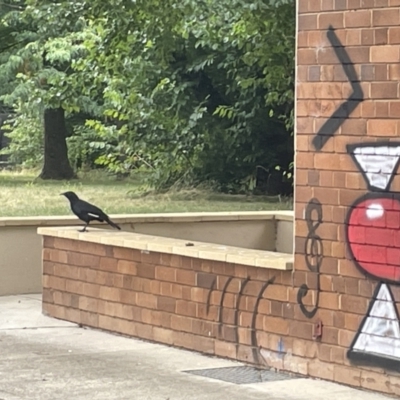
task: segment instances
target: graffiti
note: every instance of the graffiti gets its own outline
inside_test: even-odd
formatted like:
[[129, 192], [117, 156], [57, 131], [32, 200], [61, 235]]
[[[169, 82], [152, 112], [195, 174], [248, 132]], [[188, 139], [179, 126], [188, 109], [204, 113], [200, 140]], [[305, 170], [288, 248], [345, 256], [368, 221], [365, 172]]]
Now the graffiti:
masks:
[[346, 220], [346, 240], [353, 262], [364, 274], [379, 281], [367, 313], [347, 353], [349, 359], [358, 362], [399, 369], [400, 365], [400, 327], [399, 318], [393, 296], [390, 290], [389, 284], [400, 285], [400, 194], [390, 192], [390, 186], [399, 165], [400, 157], [400, 142], [375, 142], [359, 144], [348, 145], [347, 150], [360, 170], [370, 192], [358, 198], [349, 210]]
[[349, 116], [364, 99], [364, 95], [354, 66], [346, 50], [341, 43], [332, 26], [330, 26], [327, 33], [327, 37], [332, 46], [335, 53], [338, 59], [339, 60], [352, 88], [352, 92], [346, 101], [339, 106], [339, 107], [322, 126], [312, 141], [314, 147], [319, 151], [323, 148], [330, 138], [334, 136], [337, 131]]
[[[263, 298], [265, 292], [269, 285], [275, 281], [275, 276], [266, 281], [262, 286], [256, 298], [250, 327], [251, 331], [251, 343], [254, 362], [260, 363], [260, 356], [256, 330], [256, 321], [258, 313], [260, 300]], [[235, 329], [235, 343], [239, 345], [239, 314], [240, 302], [246, 285], [250, 282], [250, 278], [248, 277], [240, 281], [240, 288], [237, 294], [234, 312], [234, 322], [233, 322]], [[229, 277], [223, 286], [218, 308], [218, 334], [221, 335], [223, 326], [224, 300], [229, 286], [233, 280], [233, 277]], [[215, 280], [214, 280], [209, 292], [207, 302], [207, 314], [209, 311], [212, 292], [216, 290], [215, 285]]]
[[394, 302], [393, 296], [388, 285], [384, 284], [379, 284], [375, 291], [374, 298], [356, 336], [353, 341], [347, 354], [348, 358], [353, 361], [366, 364], [371, 363], [385, 368], [398, 370], [400, 361], [400, 330], [399, 317]]
[[400, 144], [395, 142], [380, 142], [378, 143], [369, 143], [348, 145], [347, 150], [360, 170], [366, 182], [367, 186], [370, 191], [387, 191], [395, 175], [393, 172], [397, 170], [400, 160]]
[[300, 308], [304, 315], [308, 318], [313, 318], [318, 310], [320, 287], [320, 270], [323, 260], [323, 251], [322, 240], [316, 232], [322, 221], [323, 216], [322, 211], [322, 205], [318, 200], [314, 198], [308, 204], [305, 211], [305, 218], [308, 228], [308, 235], [306, 239], [304, 252], [306, 264], [309, 270], [317, 274], [317, 282], [315, 306], [309, 311], [303, 302], [304, 297], [308, 294], [309, 289], [306, 283], [302, 284], [298, 291], [297, 298]]

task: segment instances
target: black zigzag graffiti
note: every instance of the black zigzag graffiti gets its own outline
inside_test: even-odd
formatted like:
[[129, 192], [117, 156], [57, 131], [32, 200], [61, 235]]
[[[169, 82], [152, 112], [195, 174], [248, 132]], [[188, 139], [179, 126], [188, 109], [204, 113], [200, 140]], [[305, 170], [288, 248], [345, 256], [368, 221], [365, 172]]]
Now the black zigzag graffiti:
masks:
[[341, 62], [343, 69], [349, 81], [353, 91], [346, 101], [342, 103], [339, 107], [322, 126], [314, 138], [312, 142], [316, 150], [320, 151], [346, 120], [349, 116], [364, 99], [364, 95], [354, 66], [346, 50], [341, 43], [332, 26], [329, 26], [327, 36], [339, 61]]

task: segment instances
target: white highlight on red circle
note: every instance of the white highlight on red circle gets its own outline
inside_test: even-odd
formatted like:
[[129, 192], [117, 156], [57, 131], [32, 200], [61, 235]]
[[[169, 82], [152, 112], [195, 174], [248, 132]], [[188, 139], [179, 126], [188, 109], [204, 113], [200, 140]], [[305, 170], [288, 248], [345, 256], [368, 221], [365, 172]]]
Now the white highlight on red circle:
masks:
[[368, 206], [366, 210], [366, 215], [369, 220], [381, 218], [384, 214], [384, 207], [379, 203], [373, 203], [369, 205]]

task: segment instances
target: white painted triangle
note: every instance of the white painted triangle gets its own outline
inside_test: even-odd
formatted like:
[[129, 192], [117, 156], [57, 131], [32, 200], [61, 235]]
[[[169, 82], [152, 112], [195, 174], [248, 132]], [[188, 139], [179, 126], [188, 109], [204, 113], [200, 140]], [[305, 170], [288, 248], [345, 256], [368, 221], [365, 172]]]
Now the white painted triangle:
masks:
[[374, 302], [369, 315], [366, 318], [353, 346], [353, 350], [398, 358], [400, 359], [400, 323], [397, 316], [393, 299], [389, 290], [386, 284], [382, 284], [377, 295], [377, 299], [371, 301]]
[[390, 179], [395, 171], [394, 171], [400, 156], [400, 146], [370, 146], [366, 147], [359, 147], [354, 150], [354, 155], [367, 180], [371, 187], [375, 187], [381, 189], [387, 189]]
[[400, 363], [400, 339], [387, 338], [377, 337], [372, 337], [364, 333], [360, 333], [358, 337], [356, 343], [351, 350], [355, 351], [370, 354], [374, 354], [380, 356], [386, 356], [399, 359]]
[[392, 302], [394, 301], [390, 293], [388, 286], [385, 284], [381, 284], [378, 293], [376, 297], [377, 300], [381, 300], [385, 301]]

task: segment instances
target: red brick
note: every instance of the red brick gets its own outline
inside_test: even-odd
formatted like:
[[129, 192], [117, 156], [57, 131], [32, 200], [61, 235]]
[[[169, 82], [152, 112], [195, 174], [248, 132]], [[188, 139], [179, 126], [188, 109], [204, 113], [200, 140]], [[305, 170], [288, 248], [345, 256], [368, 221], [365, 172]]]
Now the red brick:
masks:
[[315, 30], [317, 27], [317, 14], [301, 14], [303, 15], [299, 15], [298, 22], [298, 29], [299, 31], [310, 30]]
[[171, 284], [171, 290], [170, 297], [178, 298], [182, 298], [187, 300], [191, 299], [191, 288], [189, 287], [182, 287], [181, 285], [175, 284]]
[[49, 261], [63, 264], [67, 264], [69, 260], [69, 254], [65, 251], [60, 250], [56, 249], [52, 249], [44, 248], [42, 252], [42, 257], [44, 261]]
[[56, 238], [47, 236], [43, 236], [43, 248], [54, 248], [54, 243]]
[[43, 261], [42, 264], [42, 270], [43, 274], [48, 275], [53, 275], [54, 273], [54, 263], [49, 261]]
[[79, 267], [64, 265], [66, 264], [54, 264], [54, 275], [71, 279], [77, 280], [79, 279], [79, 275], [80, 269]]
[[399, 46], [393, 45], [381, 45], [377, 46], [372, 46], [370, 50], [370, 61], [376, 63], [394, 63], [400, 61], [400, 53]]
[[202, 273], [200, 272], [196, 274], [196, 278], [197, 286], [200, 287], [211, 289], [214, 285], [215, 288], [216, 283], [216, 279], [217, 279], [216, 275], [212, 274]]
[[361, 370], [361, 378], [360, 380], [362, 388], [369, 389], [386, 393], [391, 393], [390, 386], [390, 381], [388, 376], [380, 372]]
[[388, 42], [388, 29], [386, 28], [376, 28], [378, 29], [374, 29], [374, 44], [377, 45], [386, 45]]
[[46, 303], [54, 303], [54, 290], [46, 288], [43, 288], [42, 297], [42, 301]]
[[399, 117], [400, 115], [400, 101], [391, 101], [389, 105], [389, 116], [392, 117]]
[[79, 299], [79, 309], [90, 312], [97, 313], [98, 311], [98, 300], [96, 299], [83, 296], [80, 296]]
[[186, 316], [172, 315], [171, 318], [171, 328], [174, 330], [178, 331], [191, 332], [192, 330], [192, 319]]
[[100, 268], [99, 267], [100, 262], [100, 258], [101, 257], [92, 255], [81, 253], [69, 252], [68, 255], [68, 264], [71, 265], [82, 267], [88, 267], [96, 269]]
[[56, 277], [54, 276], [44, 275], [42, 279], [43, 287], [46, 288], [58, 290], [65, 291], [66, 285], [66, 280], [63, 278]]
[[109, 257], [102, 257], [100, 258], [99, 269], [111, 272], [117, 272], [118, 270], [118, 259]]
[[360, 297], [356, 296], [346, 295], [340, 295], [339, 304], [340, 310], [351, 313], [360, 314], [365, 314], [367, 310], [368, 306], [368, 300], [365, 298]]
[[372, 18], [372, 22], [374, 26], [398, 26], [400, 23], [400, 18], [399, 9], [387, 9], [385, 10], [373, 10]]
[[121, 273], [122, 274], [133, 275], [137, 275], [137, 264], [136, 262], [120, 259], [117, 262], [117, 272]]
[[136, 293], [136, 304], [143, 307], [147, 308], [156, 309], [157, 307], [157, 296], [151, 295], [153, 294], [141, 293]]
[[82, 323], [81, 318], [81, 311], [71, 308], [65, 308], [65, 319], [71, 322], [73, 322], [81, 324]]
[[153, 339], [157, 342], [163, 343], [171, 345], [173, 344], [173, 331], [163, 328], [154, 326], [153, 329]]
[[150, 264], [140, 263], [136, 265], [137, 275], [137, 276], [150, 279], [154, 279], [155, 277], [155, 266]]
[[[53, 246], [51, 246], [57, 249], [71, 251], [77, 251], [80, 241], [66, 239], [60, 238], [50, 238], [53, 239]], [[43, 247], [51, 247], [47, 246], [45, 242]], [[86, 242], [81, 242], [84, 243]]]
[[[176, 309], [176, 299], [168, 297], [160, 296], [158, 296], [157, 299], [157, 309], [160, 310], [172, 313], [174, 313]], [[195, 315], [195, 310], [194, 313]]]
[[372, 14], [371, 10], [357, 10], [359, 11], [350, 12], [346, 12], [344, 15], [345, 19], [344, 26], [347, 28], [367, 27], [371, 26]]
[[121, 247], [113, 247], [113, 254], [114, 258], [118, 259], [122, 259], [130, 261], [141, 261], [141, 255], [140, 251], [132, 249]]
[[230, 358], [232, 359], [236, 359], [237, 347], [238, 346], [234, 343], [229, 343], [224, 341], [216, 340], [215, 341], [215, 355], [222, 357]]
[[196, 279], [196, 275], [194, 271], [188, 270], [182, 270], [178, 269], [176, 272], [176, 281], [183, 284], [193, 286], [191, 285], [195, 285]]
[[153, 327], [150, 325], [143, 324], [137, 323], [135, 326], [136, 336], [140, 337], [141, 338], [149, 340], [153, 340]]
[[303, 48], [305, 49], [300, 48], [297, 52], [297, 59], [299, 64], [304, 65], [315, 65], [317, 60], [317, 54], [315, 49]]
[[321, 10], [325, 11], [328, 10], [334, 10], [334, 0], [326, 0], [322, 2], [321, 3]]
[[158, 280], [170, 282], [175, 282], [176, 278], [176, 270], [175, 268], [160, 266], [156, 266], [155, 269], [155, 278]]
[[342, 12], [332, 12], [328, 13], [322, 13], [318, 15], [318, 29], [328, 29], [331, 25], [335, 27], [336, 29], [343, 28], [344, 26], [344, 13]]
[[361, 45], [361, 29], [351, 29], [346, 32], [346, 45], [349, 46]]
[[118, 302], [120, 298], [120, 293], [118, 288], [107, 287], [105, 286], [101, 286], [99, 290], [99, 298], [105, 300], [116, 302]]
[[98, 326], [98, 321], [99, 315], [95, 313], [92, 313], [84, 311], [80, 311], [80, 323], [83, 325], [97, 328]]
[[112, 257], [113, 255], [112, 247], [110, 246], [103, 245], [98, 243], [87, 242], [81, 241], [75, 241], [77, 242], [75, 248], [70, 250], [76, 250], [74, 251], [95, 255]]
[[326, 309], [333, 310], [337, 310], [339, 307], [339, 297], [337, 293], [326, 292], [322, 292], [321, 291], [319, 300], [320, 300], [319, 306]]
[[310, 376], [323, 379], [329, 380], [333, 380], [334, 372], [334, 368], [333, 364], [328, 363], [317, 360], [312, 360], [308, 365], [308, 372]]
[[396, 120], [384, 119], [375, 119], [373, 120], [369, 120], [367, 126], [367, 131], [369, 135], [382, 136], [396, 136], [397, 132], [398, 121]]
[[191, 316], [189, 317], [194, 317], [198, 316], [197, 313], [197, 307], [196, 303], [183, 300], [176, 300], [176, 308], [175, 312], [180, 315]]
[[374, 44], [374, 34], [373, 30], [369, 29], [362, 29], [361, 34], [361, 44], [364, 45], [370, 45]]
[[313, 324], [308, 322], [293, 321], [289, 321], [289, 334], [290, 336], [295, 338], [312, 339], [313, 333]]
[[287, 320], [282, 318], [269, 316], [264, 316], [263, 321], [263, 329], [266, 331], [280, 335], [288, 335], [289, 331], [289, 326], [290, 322]]
[[390, 44], [400, 44], [400, 28], [398, 27], [390, 27], [388, 30], [388, 40]]
[[394, 64], [392, 64], [388, 66], [389, 68], [389, 74], [390, 80], [396, 80], [400, 79], [400, 64], [398, 63]]

